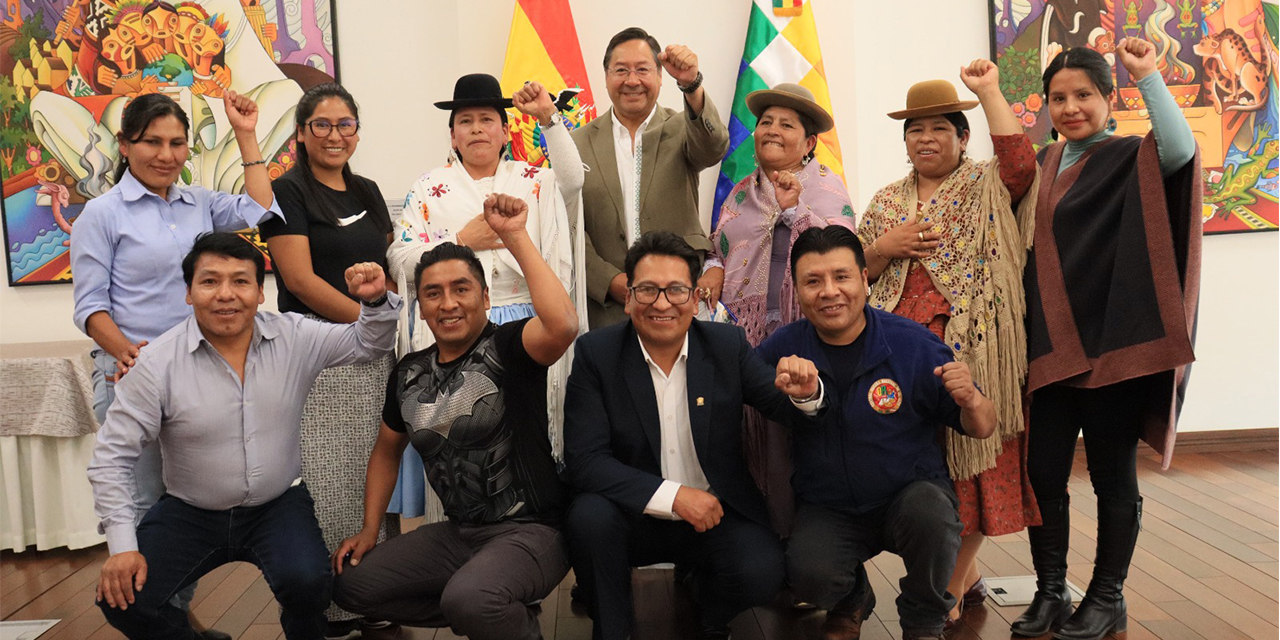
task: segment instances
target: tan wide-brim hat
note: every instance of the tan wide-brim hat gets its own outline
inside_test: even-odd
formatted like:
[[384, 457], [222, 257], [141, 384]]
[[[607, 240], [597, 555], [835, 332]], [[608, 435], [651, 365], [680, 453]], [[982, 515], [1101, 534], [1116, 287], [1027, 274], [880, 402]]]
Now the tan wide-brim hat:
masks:
[[970, 110], [980, 103], [975, 100], [961, 101], [953, 84], [946, 80], [939, 79], [923, 81], [915, 84], [908, 91], [906, 101], [906, 109], [889, 113], [889, 117], [898, 120], [937, 115], [946, 113]]
[[792, 109], [811, 118], [817, 127], [817, 133], [822, 133], [834, 128], [834, 121], [831, 115], [816, 102], [811, 91], [801, 85], [790, 83], [780, 83], [771, 89], [754, 91], [747, 95], [746, 104], [753, 115], [760, 118], [766, 109], [772, 106], [780, 106]]

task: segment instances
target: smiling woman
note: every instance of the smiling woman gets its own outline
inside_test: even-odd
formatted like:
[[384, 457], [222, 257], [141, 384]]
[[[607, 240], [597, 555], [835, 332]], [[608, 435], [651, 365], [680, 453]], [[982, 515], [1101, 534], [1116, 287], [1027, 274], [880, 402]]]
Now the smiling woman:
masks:
[[[298, 163], [272, 184], [286, 219], [264, 222], [261, 231], [271, 253], [278, 280], [278, 309], [333, 323], [351, 323], [359, 317], [361, 302], [346, 287], [345, 270], [351, 264], [370, 263], [386, 269], [386, 253], [392, 227], [389, 213], [377, 184], [352, 172], [348, 164], [360, 141], [358, 107], [353, 97], [342, 86], [328, 82], [308, 89], [295, 110], [295, 138], [298, 150]], [[363, 472], [378, 431], [378, 401], [394, 360], [389, 356], [375, 361], [326, 369], [317, 378], [304, 406], [301, 424], [302, 478], [311, 490], [326, 545], [332, 552], [342, 540], [361, 529]], [[327, 611], [331, 637], [342, 637], [355, 625], [352, 614], [334, 606]]]

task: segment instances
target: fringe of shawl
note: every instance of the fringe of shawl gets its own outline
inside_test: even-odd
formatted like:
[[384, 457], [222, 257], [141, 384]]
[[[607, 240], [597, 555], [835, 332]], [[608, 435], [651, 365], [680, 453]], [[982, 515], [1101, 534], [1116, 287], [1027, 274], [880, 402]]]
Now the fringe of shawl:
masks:
[[[980, 440], [964, 436], [953, 430], [947, 430], [947, 461], [953, 480], [966, 480], [994, 467], [1006, 441], [1023, 432], [1022, 389], [1027, 373], [1025, 321], [1026, 306], [1022, 278], [1028, 252], [1032, 244], [1036, 199], [1040, 178], [1039, 171], [1016, 211], [1012, 211], [1010, 195], [1000, 179], [998, 164], [994, 159], [983, 175], [979, 187], [979, 215], [975, 217], [978, 227], [976, 255], [990, 256], [995, 248], [994, 258], [987, 263], [990, 269], [990, 287], [976, 290], [966, 309], [951, 318], [945, 330], [948, 344], [956, 344], [955, 336], [963, 335], [971, 349], [966, 360], [975, 382], [994, 403], [998, 421], [996, 433], [992, 437]], [[995, 327], [986, 326], [986, 319], [994, 320]], [[986, 334], [985, 339], [977, 340], [979, 334]]]

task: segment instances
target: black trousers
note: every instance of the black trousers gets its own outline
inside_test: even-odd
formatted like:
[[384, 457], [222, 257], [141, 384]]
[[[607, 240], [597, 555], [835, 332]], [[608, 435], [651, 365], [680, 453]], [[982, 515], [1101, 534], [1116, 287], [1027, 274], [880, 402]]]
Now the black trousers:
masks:
[[1038, 502], [1065, 498], [1078, 437], [1083, 431], [1088, 471], [1097, 498], [1135, 501], [1139, 499], [1136, 465], [1136, 454], [1144, 411], [1151, 396], [1151, 378], [1138, 378], [1094, 389], [1087, 389], [1050, 385], [1034, 392], [1031, 407], [1027, 466], [1029, 478]]
[[631, 567], [670, 561], [691, 567], [692, 588], [704, 628], [722, 627], [747, 608], [771, 603], [783, 585], [784, 566], [781, 542], [769, 527], [750, 520], [727, 507], [720, 524], [701, 534], [686, 522], [661, 520], [644, 515], [625, 512], [606, 497], [590, 493], [576, 496], [568, 511], [565, 533], [569, 542], [569, 556], [578, 582], [583, 589], [594, 624], [592, 637], [596, 640], [618, 640], [632, 634], [633, 608], [631, 589]]
[[903, 631], [924, 635], [941, 633], [948, 612], [955, 604], [955, 598], [946, 591], [953, 572], [960, 545], [961, 525], [957, 511], [958, 502], [949, 480], [920, 480], [910, 484], [899, 492], [888, 505], [864, 514], [852, 514], [833, 508], [803, 503], [798, 508], [786, 555], [789, 584], [796, 597], [826, 609], [843, 613], [849, 603], [858, 601], [862, 589], [869, 588], [863, 564], [885, 550], [901, 556], [906, 569], [896, 602]]

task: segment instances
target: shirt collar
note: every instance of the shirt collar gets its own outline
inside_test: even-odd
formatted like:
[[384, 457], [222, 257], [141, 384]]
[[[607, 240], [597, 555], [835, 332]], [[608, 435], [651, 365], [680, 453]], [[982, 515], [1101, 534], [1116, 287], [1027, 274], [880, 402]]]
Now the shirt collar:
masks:
[[[119, 183], [120, 191], [125, 201], [136, 201], [149, 195], [156, 195], [148, 189], [127, 169], [124, 173]], [[169, 188], [167, 202], [171, 203], [175, 200], [181, 199], [189, 204], [194, 204], [194, 198], [189, 189], [176, 183]]]
[[[629, 130], [619, 121], [615, 111], [610, 109], [613, 134], [617, 138], [625, 135], [630, 136]], [[647, 129], [658, 109], [656, 101], [654, 106], [638, 130], [641, 134]]]
[[[677, 364], [683, 361], [687, 360], [689, 345], [688, 333], [686, 332], [681, 350], [676, 360]], [[637, 333], [637, 337], [642, 353], [644, 359], [650, 366], [659, 366], [652, 358], [646, 348], [642, 340]]]
[[[279, 336], [280, 330], [276, 323], [278, 316], [257, 312], [254, 319], [253, 336], [251, 340], [251, 348], [255, 347], [263, 340], [272, 340]], [[207, 343], [193, 313], [186, 321], [187, 349], [189, 353], [194, 353], [201, 343]]]

